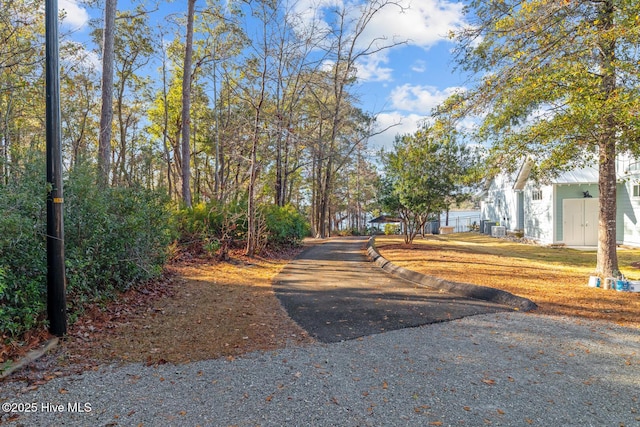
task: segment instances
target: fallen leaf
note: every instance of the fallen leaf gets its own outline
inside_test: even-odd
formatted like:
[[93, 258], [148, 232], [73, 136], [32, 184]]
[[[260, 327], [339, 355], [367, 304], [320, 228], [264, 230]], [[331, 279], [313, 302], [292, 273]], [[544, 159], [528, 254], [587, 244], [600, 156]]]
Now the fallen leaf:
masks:
[[429, 425], [436, 426], [442, 426], [443, 424], [443, 422], [441, 421], [432, 421], [434, 422], [430, 422]]
[[497, 413], [501, 415], [504, 415], [505, 413], [503, 410], [499, 409], [497, 409]]
[[471, 408], [469, 406], [465, 406], [462, 408], [466, 411], [471, 411]]
[[482, 379], [484, 380], [480, 380], [484, 383], [490, 385], [495, 385], [495, 380], [489, 379]]
[[387, 388], [388, 390], [388, 383], [385, 381], [383, 381], [382, 388], [386, 390]]

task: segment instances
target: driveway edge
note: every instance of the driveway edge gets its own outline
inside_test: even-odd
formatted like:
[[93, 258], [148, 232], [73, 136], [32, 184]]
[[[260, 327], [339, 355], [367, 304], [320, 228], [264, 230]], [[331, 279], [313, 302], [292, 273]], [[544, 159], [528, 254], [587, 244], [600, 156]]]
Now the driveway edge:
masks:
[[395, 265], [382, 256], [380, 254], [375, 247], [375, 235], [368, 240], [367, 247], [367, 256], [377, 265], [385, 271], [391, 274], [420, 285], [445, 291], [455, 294], [471, 298], [483, 300], [505, 305], [517, 310], [525, 312], [537, 309], [537, 305], [529, 299], [517, 296], [503, 290], [493, 288], [485, 286], [450, 281], [430, 276], [403, 268]]

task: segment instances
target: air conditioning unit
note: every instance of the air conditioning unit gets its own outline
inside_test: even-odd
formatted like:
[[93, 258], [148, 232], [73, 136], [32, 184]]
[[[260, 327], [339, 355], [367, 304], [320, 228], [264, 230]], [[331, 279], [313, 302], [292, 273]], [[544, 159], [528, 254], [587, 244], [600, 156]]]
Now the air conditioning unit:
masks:
[[497, 225], [497, 222], [495, 221], [491, 221], [485, 220], [484, 223], [483, 233], [489, 235], [491, 235], [491, 228]]
[[492, 226], [491, 229], [491, 236], [496, 237], [502, 237], [506, 236], [506, 227], [504, 226]]

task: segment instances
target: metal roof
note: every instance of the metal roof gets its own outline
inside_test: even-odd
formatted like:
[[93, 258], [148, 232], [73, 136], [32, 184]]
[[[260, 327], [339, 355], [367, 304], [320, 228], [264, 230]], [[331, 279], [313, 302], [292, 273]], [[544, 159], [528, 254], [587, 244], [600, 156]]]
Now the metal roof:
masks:
[[550, 181], [554, 184], [591, 184], [598, 183], [599, 174], [597, 169], [593, 167], [587, 167], [583, 168], [577, 169], [572, 170], [562, 173], [555, 178]]
[[369, 223], [400, 223], [403, 221], [399, 218], [386, 215], [382, 215], [369, 221]]

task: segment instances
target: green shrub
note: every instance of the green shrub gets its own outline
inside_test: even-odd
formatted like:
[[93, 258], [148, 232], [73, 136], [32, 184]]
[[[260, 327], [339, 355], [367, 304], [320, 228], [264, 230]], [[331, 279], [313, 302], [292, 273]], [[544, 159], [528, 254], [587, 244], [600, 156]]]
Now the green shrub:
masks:
[[[73, 172], [65, 184], [64, 195], [65, 247], [68, 311], [73, 318], [86, 302], [103, 300], [140, 282], [154, 277], [160, 273], [170, 243], [175, 236], [172, 230], [171, 212], [166, 195], [141, 188], [98, 188], [92, 169], [79, 167]], [[42, 323], [46, 312], [46, 189], [43, 163], [33, 162], [20, 177], [0, 188], [0, 208], [4, 214], [0, 218], [0, 334], [16, 336]]]
[[271, 245], [279, 246], [296, 245], [300, 244], [303, 238], [309, 235], [310, 228], [306, 218], [291, 205], [287, 205], [283, 207], [275, 205], [263, 205], [260, 210], [261, 214], [264, 216], [267, 242]]
[[386, 223], [384, 227], [384, 234], [387, 235], [396, 235], [400, 233], [400, 226], [397, 224]]
[[241, 240], [245, 238], [247, 229], [246, 212], [246, 203], [242, 201], [225, 205], [218, 201], [214, 200], [207, 203], [199, 203], [190, 208], [183, 208], [178, 211], [175, 216], [181, 243], [187, 246], [198, 245], [209, 252], [218, 250], [221, 240]]
[[17, 335], [35, 326], [44, 319], [43, 314], [46, 310], [46, 203], [46, 192], [43, 163], [34, 162], [28, 166], [21, 176], [0, 187], [0, 262], [0, 334]]
[[121, 188], [97, 188], [94, 175], [88, 170], [77, 170], [70, 178], [65, 189], [65, 232], [68, 286], [68, 291], [76, 303], [112, 296], [115, 291], [125, 291], [135, 284], [158, 276], [167, 255], [167, 248], [175, 236], [168, 197], [164, 194], [139, 187]]
[[[176, 214], [181, 243], [195, 251], [201, 250], [211, 255], [217, 253], [224, 257], [224, 252], [231, 245], [245, 242], [247, 229], [246, 201], [242, 200], [224, 205], [216, 201], [212, 201], [195, 205], [191, 208], [183, 208]], [[273, 205], [261, 205], [258, 210], [257, 215], [260, 226], [261, 240], [271, 246], [280, 246], [297, 245], [309, 234], [310, 228], [304, 216], [291, 205], [281, 207]]]

